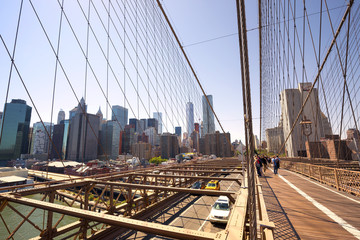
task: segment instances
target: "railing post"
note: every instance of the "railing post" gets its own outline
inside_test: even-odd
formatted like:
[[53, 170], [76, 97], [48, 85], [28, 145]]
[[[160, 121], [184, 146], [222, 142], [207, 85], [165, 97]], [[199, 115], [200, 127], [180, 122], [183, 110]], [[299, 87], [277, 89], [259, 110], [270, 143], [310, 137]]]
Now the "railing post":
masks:
[[338, 169], [334, 168], [334, 173], [336, 186], [337, 190], [339, 190], [339, 186], [338, 175], [337, 170]]
[[311, 164], [308, 164], [309, 170], [309, 177], [311, 177], [312, 173], [311, 168]]
[[320, 166], [318, 166], [319, 170], [319, 174], [320, 182], [322, 182], [322, 175], [321, 171], [322, 167]]
[[[47, 239], [53, 239], [53, 230], [52, 226], [53, 220], [53, 213], [52, 211], [48, 211], [47, 228]], [[51, 191], [49, 194], [49, 203], [54, 203], [55, 195], [55, 191]]]

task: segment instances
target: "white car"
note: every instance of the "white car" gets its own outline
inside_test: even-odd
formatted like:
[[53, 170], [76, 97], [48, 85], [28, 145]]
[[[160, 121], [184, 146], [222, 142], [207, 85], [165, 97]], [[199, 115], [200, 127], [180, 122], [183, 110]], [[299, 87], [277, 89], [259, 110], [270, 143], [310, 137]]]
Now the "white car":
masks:
[[213, 223], [217, 222], [218, 223], [227, 223], [230, 215], [230, 202], [228, 197], [224, 196], [220, 196], [216, 201], [212, 207], [209, 218], [210, 222]]

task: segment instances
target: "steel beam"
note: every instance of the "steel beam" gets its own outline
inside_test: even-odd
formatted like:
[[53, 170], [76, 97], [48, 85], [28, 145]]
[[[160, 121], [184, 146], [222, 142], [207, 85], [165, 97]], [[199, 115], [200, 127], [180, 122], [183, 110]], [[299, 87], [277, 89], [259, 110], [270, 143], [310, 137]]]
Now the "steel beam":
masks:
[[180, 239], [191, 239], [208, 240], [216, 238], [216, 233], [211, 233], [192, 230], [175, 227], [132, 219], [110, 215], [102, 213], [98, 213], [59, 205], [52, 203], [35, 200], [22, 197], [15, 197], [9, 194], [4, 194], [3, 197], [9, 201], [50, 211], [56, 212], [80, 218], [86, 219], [90, 221], [94, 221], [104, 223], [109, 225], [122, 227], [139, 231], [158, 235]]
[[198, 194], [214, 196], [219, 196], [224, 195], [228, 196], [230, 200], [234, 203], [235, 199], [230, 195], [235, 194], [236, 194], [236, 192], [230, 191], [226, 191], [208, 190], [202, 189], [204, 190], [200, 190], [185, 188], [180, 188], [172, 187], [160, 186], [148, 185], [136, 184], [126, 183], [112, 182], [100, 181], [96, 181], [97, 184], [110, 185], [131, 189], [148, 189], [164, 191], [179, 192], [181, 192], [193, 194]]
[[[236, 178], [215, 177], [201, 176], [196, 176], [178, 175], [167, 175], [151, 174], [139, 173], [135, 173], [131, 175], [138, 176], [157, 177], [157, 178], [166, 177], [186, 178], [190, 179], [205, 180], [219, 180], [230, 181], [234, 181], [238, 183], [241, 187], [241, 184], [240, 179]], [[224, 173], [233, 173], [231, 172], [221, 172]]]

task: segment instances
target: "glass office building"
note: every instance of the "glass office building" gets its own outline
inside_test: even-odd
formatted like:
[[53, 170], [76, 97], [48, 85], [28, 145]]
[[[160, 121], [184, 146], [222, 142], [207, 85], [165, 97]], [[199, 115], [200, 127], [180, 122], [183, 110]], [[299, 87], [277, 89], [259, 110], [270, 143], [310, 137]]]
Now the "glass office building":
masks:
[[29, 128], [31, 116], [31, 112], [32, 108], [26, 104], [26, 101], [19, 99], [13, 99], [10, 103], [6, 103], [4, 110], [3, 119], [1, 122], [0, 129], [2, 129], [2, 136], [0, 146], [0, 165], [5, 165], [7, 160], [15, 159], [20, 158], [20, 154], [26, 154], [28, 150], [29, 138], [28, 140], [29, 132]]
[[114, 105], [112, 108], [112, 120], [114, 121], [118, 121], [120, 123], [121, 127], [121, 129], [124, 129], [127, 124], [128, 120], [128, 109], [118, 105]]
[[193, 132], [194, 128], [194, 107], [192, 102], [188, 102], [186, 105], [186, 122], [187, 126], [186, 129], [188, 133], [188, 137]]
[[[215, 133], [215, 121], [214, 114], [211, 109], [204, 95], [203, 97], [202, 95], [203, 118], [203, 129], [202, 136], [206, 135], [204, 134]], [[212, 95], [207, 95], [207, 97], [212, 107], [213, 107], [213, 99]]]

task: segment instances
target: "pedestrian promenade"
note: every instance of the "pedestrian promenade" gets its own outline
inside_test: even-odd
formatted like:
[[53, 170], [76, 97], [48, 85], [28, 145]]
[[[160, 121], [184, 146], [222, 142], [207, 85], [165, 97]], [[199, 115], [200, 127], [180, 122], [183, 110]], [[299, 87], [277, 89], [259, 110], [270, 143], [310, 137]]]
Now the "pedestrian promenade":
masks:
[[270, 221], [274, 221], [276, 228], [274, 232], [275, 239], [360, 239], [360, 198], [338, 191], [334, 188], [327, 186], [296, 173], [279, 168], [279, 175], [275, 175], [271, 170], [267, 170], [264, 177], [259, 178], [263, 188], [263, 193]]

